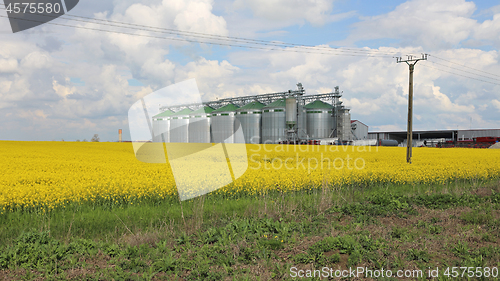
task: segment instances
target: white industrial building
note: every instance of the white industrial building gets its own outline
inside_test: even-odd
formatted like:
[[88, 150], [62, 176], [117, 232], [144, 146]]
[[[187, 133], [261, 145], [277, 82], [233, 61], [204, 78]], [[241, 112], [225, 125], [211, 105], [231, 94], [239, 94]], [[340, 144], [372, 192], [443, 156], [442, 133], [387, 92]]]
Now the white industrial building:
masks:
[[[447, 141], [452, 141], [471, 140], [480, 137], [500, 137], [500, 129], [469, 129], [467, 130], [413, 130], [413, 136], [414, 146], [419, 146], [424, 140], [433, 142], [440, 141], [442, 142]], [[373, 139], [378, 141], [383, 140], [395, 140], [402, 144], [406, 144], [407, 132], [405, 131], [385, 131], [381, 132], [368, 132], [368, 139]]]
[[351, 120], [351, 128], [354, 140], [363, 140], [368, 139], [368, 126], [360, 121], [358, 120]]

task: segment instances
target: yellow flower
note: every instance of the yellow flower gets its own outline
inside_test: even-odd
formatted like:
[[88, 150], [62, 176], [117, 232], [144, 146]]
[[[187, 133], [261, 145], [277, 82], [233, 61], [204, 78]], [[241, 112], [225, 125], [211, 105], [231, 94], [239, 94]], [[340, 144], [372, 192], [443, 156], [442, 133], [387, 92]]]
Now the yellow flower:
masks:
[[[286, 145], [248, 145], [248, 170], [234, 182], [214, 191], [213, 193], [230, 197], [244, 194], [265, 197], [271, 190], [282, 193], [321, 188], [340, 188], [352, 185], [401, 184], [443, 184], [449, 182], [493, 179], [500, 177], [500, 150], [492, 150], [457, 148], [449, 149], [413, 148], [413, 164], [409, 165], [405, 160], [406, 148], [394, 147], [361, 147]], [[26, 207], [39, 208], [41, 212], [74, 203], [123, 205], [177, 197], [176, 184], [169, 164], [147, 164], [137, 160], [130, 143], [97, 143], [23, 142], [0, 141], [0, 169], [2, 173], [0, 180], [0, 209], [2, 213]], [[194, 163], [185, 163], [185, 172], [192, 173], [194, 168], [211, 172], [214, 157], [199, 159]], [[222, 173], [213, 175], [205, 181], [228, 182]], [[199, 178], [193, 177], [193, 186], [205, 186]], [[270, 200], [266, 204], [280, 204], [279, 199], [275, 202]]]

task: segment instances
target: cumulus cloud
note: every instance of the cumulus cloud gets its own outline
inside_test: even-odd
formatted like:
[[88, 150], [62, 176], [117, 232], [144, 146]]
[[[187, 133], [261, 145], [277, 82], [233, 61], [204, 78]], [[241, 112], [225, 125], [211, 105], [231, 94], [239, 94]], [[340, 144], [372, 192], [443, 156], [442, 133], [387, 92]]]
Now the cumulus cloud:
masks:
[[490, 20], [486, 20], [474, 29], [474, 35], [473, 39], [482, 41], [484, 45], [490, 43], [496, 46], [497, 48], [500, 47], [500, 38], [497, 36], [492, 36], [492, 34], [500, 34], [500, 11], [496, 11], [498, 12], [492, 16], [494, 17]]
[[333, 1], [329, 0], [308, 0], [304, 1], [300, 0], [266, 0], [249, 0], [251, 1], [236, 0], [234, 3], [235, 8], [239, 9], [246, 8], [251, 9], [254, 15], [259, 18], [263, 18], [272, 21], [283, 21], [296, 23], [302, 21], [307, 21], [314, 25], [321, 25], [330, 20], [330, 14], [332, 11], [333, 5]]
[[445, 0], [441, 1], [425, 0], [411, 0], [397, 6], [395, 10], [386, 14], [369, 17], [361, 17], [362, 21], [353, 25], [354, 30], [348, 38], [343, 42], [347, 44], [362, 40], [368, 40], [386, 38], [392, 38], [400, 41], [401, 46], [421, 46], [428, 50], [434, 50], [453, 47], [469, 37], [477, 23], [471, 16], [476, 8], [474, 3], [463, 0]]
[[355, 108], [359, 115], [372, 115], [372, 114], [377, 112], [380, 108], [380, 106], [372, 102], [368, 101], [361, 101], [356, 98], [347, 99], [349, 98], [345, 99], [344, 98], [345, 105], [349, 107], [350, 108]]
[[474, 105], [462, 105], [452, 102], [448, 96], [440, 91], [442, 89], [438, 86], [430, 85], [427, 85], [419, 87], [419, 98], [415, 98], [415, 106], [419, 105], [427, 107], [427, 109], [434, 108], [436, 113], [439, 112], [458, 112], [469, 113], [474, 112], [475, 108]]
[[[0, 48], [0, 107], [4, 116], [10, 116], [10, 125], [3, 124], [2, 129], [21, 127], [30, 128], [36, 132], [38, 128], [45, 128], [47, 133], [41, 132], [38, 136], [46, 135], [43, 139], [50, 139], [47, 135], [66, 128], [72, 129], [77, 127], [92, 128], [106, 132], [113, 126], [125, 126], [128, 107], [140, 97], [173, 83], [185, 72], [198, 72], [200, 79], [206, 75], [217, 77], [216, 72], [208, 70], [214, 66], [207, 64], [204, 70], [198, 70], [190, 65], [183, 66], [169, 59], [170, 48], [190, 45], [184, 41], [164, 40], [83, 29], [69, 29], [45, 25], [37, 29], [21, 34], [1, 34], [2, 48]], [[214, 0], [199, 0], [179, 1], [175, 0], [147, 1], [118, 1], [109, 9], [93, 14], [96, 19], [109, 20], [196, 32], [224, 35], [228, 34], [225, 19], [212, 13]], [[123, 29], [86, 23], [70, 22], [86, 28], [98, 28], [110, 30], [123, 31]], [[128, 80], [134, 78], [146, 86], [130, 86]], [[230, 63], [214, 61], [215, 65], [219, 65], [224, 69], [231, 69]], [[107, 3], [93, 3], [95, 7], [106, 7]], [[150, 33], [150, 35], [175, 36], [164, 33]], [[77, 12], [88, 8], [84, 2], [81, 6]], [[13, 138], [22, 133], [18, 130], [16, 134], [10, 134]], [[141, 33], [139, 30], [126, 31]], [[199, 66], [203, 68], [203, 61]], [[47, 119], [43, 121], [36, 118]], [[109, 118], [114, 118], [112, 123]], [[45, 122], [43, 126], [39, 122]]]
[[18, 66], [18, 62], [17, 60], [13, 58], [8, 58], [10, 59], [0, 59], [0, 73], [12, 73], [16, 71], [17, 71]]
[[[340, 86], [345, 105], [351, 108], [352, 118], [360, 120], [370, 126], [370, 130], [405, 130], [408, 96], [408, 65], [396, 64], [393, 58], [353, 56], [332, 56], [306, 53], [247, 50], [198, 45], [176, 40], [165, 40], [80, 29], [66, 29], [47, 26], [48, 33], [40, 33], [0, 35], [0, 114], [5, 120], [0, 130], [8, 133], [10, 139], [89, 139], [98, 132], [103, 140], [116, 140], [116, 128], [122, 128], [127, 135], [127, 113], [129, 106], [140, 98], [168, 85], [195, 78], [204, 100], [219, 98], [269, 93], [295, 89], [296, 82], [302, 82], [308, 94], [331, 92], [335, 86]], [[482, 126], [498, 127], [500, 106], [497, 95], [500, 87], [454, 75], [436, 68], [457, 72], [462, 67], [437, 58], [455, 61], [491, 73], [500, 73], [497, 50], [482, 50], [474, 47], [460, 48], [460, 43], [472, 40], [494, 42], [500, 37], [495, 16], [489, 21], [478, 23], [471, 17], [475, 7], [473, 3], [459, 0], [432, 1], [426, 0], [412, 0], [398, 6], [394, 11], [379, 16], [362, 18], [360, 22], [354, 25], [352, 34], [345, 42], [355, 42], [368, 39], [395, 38], [402, 42], [401, 46], [370, 48], [364, 50], [404, 54], [418, 54], [430, 48], [434, 50], [428, 61], [417, 64], [415, 75], [415, 129], [429, 129], [456, 128], [458, 122], [466, 124], [471, 117]], [[287, 34], [281, 28], [299, 24], [325, 25], [339, 18], [350, 16], [354, 13], [334, 14], [333, 1], [244, 1], [227, 2], [214, 13], [214, 0], [144, 0], [139, 3], [135, 0], [96, 3], [105, 8], [94, 14], [96, 18], [205, 33], [226, 35], [266, 30], [274, 34]], [[174, 36], [166, 33], [146, 33], [161, 36]], [[81, 27], [96, 27], [95, 25], [80, 23]], [[88, 9], [88, 4], [82, 3], [81, 9]], [[329, 45], [317, 45], [325, 49]], [[485, 35], [491, 31], [490, 39]]]
[[495, 108], [500, 112], [500, 101], [496, 99], [495, 99], [491, 101], [493, 102], [492, 103]]

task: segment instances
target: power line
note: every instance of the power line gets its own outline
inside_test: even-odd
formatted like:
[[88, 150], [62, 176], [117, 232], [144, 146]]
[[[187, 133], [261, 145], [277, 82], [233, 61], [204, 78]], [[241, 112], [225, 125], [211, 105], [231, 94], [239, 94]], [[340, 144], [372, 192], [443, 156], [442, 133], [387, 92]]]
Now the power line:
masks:
[[[95, 21], [101, 21], [122, 24], [120, 25], [105, 23], [98, 23], [85, 20], [73, 19], [65, 17], [60, 17], [63, 19], [93, 24], [97, 24], [114, 27], [133, 29], [141, 31], [157, 32], [190, 37], [233, 42], [276, 47], [303, 48], [303, 49], [317, 51], [318, 49], [330, 52], [342, 52], [347, 53], [352, 56], [352, 53], [359, 54], [365, 54], [371, 56], [392, 56], [396, 53], [385, 53], [378, 50], [369, 50], [346, 48], [336, 48], [290, 43], [242, 38], [209, 34], [206, 34], [198, 32], [182, 31], [173, 29], [154, 27], [144, 25], [132, 24], [107, 20], [95, 19], [87, 17], [72, 15], [67, 14], [63, 16], [68, 16], [87, 19]], [[183, 39], [183, 41], [198, 43], [203, 43], [215, 45], [228, 46], [244, 48], [252, 48], [248, 46], [218, 43], [207, 41]], [[84, 27], [69, 25], [58, 24], [50, 22], [46, 22], [47, 24], [78, 28], [84, 28]], [[31, 19], [15, 18], [21, 20], [45, 23], [44, 22]], [[114, 32], [110, 31], [89, 28], [87, 27], [86, 29], [109, 32]], [[142, 36], [141, 35], [122, 32], [117, 32], [122, 34]], [[43, 16], [57, 18], [57, 16], [47, 15], [40, 14]], [[155, 36], [149, 36], [153, 38], [159, 38]], [[318, 53], [316, 52], [304, 52], [307, 53]], [[172, 38], [169, 39], [180, 41], [179, 40]], [[265, 49], [268, 50], [277, 50], [275, 49]], [[141, 27], [149, 28], [148, 30]], [[123, 24], [130, 26], [122, 26]], [[157, 30], [150, 30], [152, 29], [159, 29]]]
[[[185, 31], [173, 29], [156, 27], [152, 26], [113, 21], [105, 19], [97, 19], [88, 17], [66, 14], [66, 16], [81, 18], [97, 21], [102, 21], [133, 26], [170, 31], [175, 34], [186, 36], [191, 36], [196, 35], [204, 37], [213, 38], [223, 38], [223, 40], [232, 39], [237, 41], [250, 42], [258, 42], [266, 45], [270, 44], [275, 45], [291, 46], [300, 47], [307, 47], [312, 48], [329, 50], [334, 49], [342, 51], [346, 50], [354, 52], [379, 52], [383, 54], [397, 54], [395, 53], [390, 53], [382, 52], [378, 50], [369, 50], [349, 48], [327, 47], [318, 46], [303, 44], [299, 44], [291, 43], [276, 41], [272, 41], [255, 39], [220, 35], [203, 33], [199, 32]], [[65, 19], [72, 20], [67, 18], [62, 18]]]
[[455, 70], [461, 71], [467, 73], [475, 75], [489, 79], [494, 80], [500, 81], [500, 79], [496, 78], [489, 77], [472, 72], [452, 67], [442, 64], [435, 62], [430, 61], [431, 63], [439, 65], [446, 67], [451, 68]]
[[458, 63], [445, 59], [438, 57], [434, 55], [428, 55], [444, 61], [463, 67], [480, 72], [490, 75], [496, 76], [499, 77], [499, 75], [493, 74], [474, 68], [464, 65]]
[[[344, 53], [346, 54], [341, 54], [330, 52], [326, 53], [322, 52], [300, 50], [295, 49], [269, 48], [253, 46], [231, 44], [221, 43], [217, 43], [205, 41], [201, 41], [193, 40], [182, 38], [168, 37], [164, 37], [149, 35], [133, 33], [129, 33], [120, 31], [107, 30], [95, 28], [78, 26], [50, 22], [46, 22], [29, 19], [15, 18], [27, 21], [37, 22], [66, 27], [71, 27], [81, 29], [97, 31], [112, 33], [135, 36], [159, 39], [178, 41], [184, 41], [194, 43], [201, 43], [213, 45], [225, 46], [243, 48], [257, 49], [271, 51], [280, 51], [300, 53], [320, 54], [327, 55], [350, 56], [373, 57], [390, 57], [388, 56], [378, 55], [373, 55], [367, 54], [367, 55]], [[8, 16], [4, 16], [0, 15], [0, 17], [8, 18]]]
[[[254, 49], [269, 51], [280, 51], [326, 55], [351, 56], [374, 57], [392, 57], [395, 53], [389, 53], [378, 50], [370, 50], [347, 48], [327, 47], [272, 41], [226, 36], [165, 28], [115, 21], [104, 19], [98, 19], [82, 16], [66, 14], [59, 18], [73, 21], [122, 28], [131, 29], [139, 31], [154, 32], [212, 40], [222, 41], [227, 43], [216, 42], [175, 37], [165, 37], [143, 34], [131, 33], [127, 32], [64, 24], [60, 23], [48, 22], [19, 18], [14, 19], [51, 24], [58, 26], [69, 27], [111, 33], [159, 39], [178, 41], [232, 47]], [[494, 74], [470, 67], [432, 55], [432, 57], [466, 68], [493, 76], [499, 76]], [[500, 79], [489, 77], [435, 62], [432, 63], [489, 79], [499, 81]], [[437, 70], [468, 78], [484, 82], [499, 85], [496, 83], [487, 81], [433, 67], [430, 67]], [[39, 14], [42, 16], [57, 18], [57, 16]]]
[[487, 83], [495, 84], [496, 85], [500, 85], [500, 83], [496, 83], [488, 81], [487, 81], [480, 79], [468, 76], [459, 74], [452, 72], [441, 69], [427, 65], [422, 65], [422, 66], [435, 69], [441, 71], [449, 73], [455, 75], [471, 79]]

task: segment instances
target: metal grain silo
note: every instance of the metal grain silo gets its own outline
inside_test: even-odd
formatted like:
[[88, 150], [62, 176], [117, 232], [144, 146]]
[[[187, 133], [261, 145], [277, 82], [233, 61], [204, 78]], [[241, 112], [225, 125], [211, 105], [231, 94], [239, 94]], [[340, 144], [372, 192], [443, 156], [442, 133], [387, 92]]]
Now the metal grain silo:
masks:
[[305, 106], [307, 115], [307, 131], [310, 139], [315, 139], [328, 138], [332, 132], [334, 124], [332, 114], [333, 110], [333, 106], [319, 100], [310, 103]]
[[153, 125], [153, 142], [169, 142], [169, 128], [170, 130], [169, 121], [169, 117], [175, 113], [171, 110], [167, 110], [163, 112], [152, 117], [153, 122], [152, 127]]
[[211, 113], [215, 110], [207, 105], [203, 107], [194, 111], [189, 114], [189, 124], [188, 131], [189, 139], [188, 137], [190, 143], [211, 143], [210, 127], [211, 123]]
[[337, 136], [340, 140], [344, 141], [348, 141], [352, 140], [351, 118], [350, 114], [349, 109], [345, 108], [342, 108], [338, 110], [337, 123]]
[[244, 137], [244, 142], [247, 143], [257, 144], [261, 143], [261, 138], [262, 110], [265, 105], [257, 101], [254, 101], [236, 110], [236, 117], [239, 121], [241, 125], [243, 131]]
[[239, 122], [235, 122], [235, 111], [239, 108], [233, 104], [228, 104], [212, 112], [211, 122], [212, 124], [211, 128], [212, 136], [212, 141], [215, 143], [234, 143], [235, 140], [234, 135], [236, 127], [239, 127]]
[[299, 114], [297, 122], [298, 124], [298, 137], [301, 139], [306, 139], [308, 134], [307, 133], [307, 115], [306, 110], [304, 105], [299, 104], [298, 106], [298, 110]]
[[170, 142], [175, 143], [187, 143], [189, 135], [188, 131], [189, 121], [189, 115], [193, 110], [186, 108], [170, 116]]
[[262, 143], [280, 143], [278, 142], [286, 140], [286, 131], [285, 100], [281, 99], [274, 102], [268, 105], [263, 108], [262, 119]]
[[285, 111], [286, 115], [286, 123], [287, 127], [292, 128], [297, 124], [297, 102], [296, 98], [292, 97], [290, 97], [285, 99], [286, 107]]

